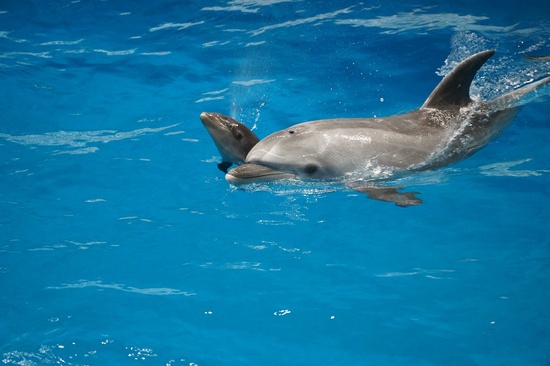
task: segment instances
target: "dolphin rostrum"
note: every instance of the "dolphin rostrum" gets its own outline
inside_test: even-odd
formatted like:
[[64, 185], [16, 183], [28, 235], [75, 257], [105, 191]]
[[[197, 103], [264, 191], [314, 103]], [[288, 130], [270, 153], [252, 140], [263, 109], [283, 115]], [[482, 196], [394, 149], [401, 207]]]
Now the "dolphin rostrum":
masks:
[[389, 180], [417, 172], [435, 169], [455, 163], [475, 153], [499, 135], [512, 121], [521, 107], [520, 99], [550, 83], [550, 76], [524, 86], [490, 101], [474, 101], [470, 98], [469, 89], [475, 75], [485, 62], [494, 55], [495, 51], [489, 50], [472, 55], [457, 65], [438, 85], [419, 109], [403, 114], [380, 118], [351, 118], [319, 120], [301, 123], [274, 133], [259, 141], [247, 127], [231, 118], [220, 114], [203, 112], [200, 117], [221, 153], [224, 162], [218, 166], [225, 171], [232, 163], [242, 164], [226, 172], [226, 180], [235, 185], [273, 181], [283, 179], [298, 179], [304, 181], [320, 180], [341, 183], [352, 189], [365, 193], [371, 198], [395, 203], [399, 206], [419, 205], [422, 201], [414, 195], [419, 192], [397, 192], [401, 187], [389, 187], [384, 184]]

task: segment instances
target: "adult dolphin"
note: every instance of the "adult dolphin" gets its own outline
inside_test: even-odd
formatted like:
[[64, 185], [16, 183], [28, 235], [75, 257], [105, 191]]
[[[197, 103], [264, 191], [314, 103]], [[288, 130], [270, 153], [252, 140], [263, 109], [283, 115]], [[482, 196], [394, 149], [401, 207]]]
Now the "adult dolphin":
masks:
[[[201, 118], [218, 147], [237, 151], [247, 158], [230, 161], [241, 165], [227, 172], [225, 180], [235, 185], [263, 182], [292, 178], [308, 181], [321, 180], [342, 183], [351, 188], [368, 194], [370, 198], [393, 202], [400, 206], [418, 205], [422, 202], [413, 192], [397, 192], [401, 187], [389, 187], [384, 185], [388, 180], [416, 172], [439, 168], [459, 161], [473, 154], [498, 136], [512, 121], [521, 107], [520, 98], [550, 83], [550, 77], [546, 77], [490, 101], [475, 102], [470, 98], [469, 89], [474, 76], [484, 63], [496, 53], [489, 49], [469, 57], [457, 65], [438, 85], [420, 108], [409, 113], [381, 118], [352, 118], [319, 120], [302, 123], [274, 133], [256, 143], [247, 151], [249, 145], [242, 147], [235, 138], [220, 138], [221, 134], [213, 134], [213, 130], [227, 130], [224, 125], [238, 122], [228, 117], [213, 113], [202, 113]], [[223, 123], [211, 121], [225, 119], [230, 122]], [[227, 156], [220, 150], [225, 162]], [[240, 129], [246, 126], [239, 124]]]

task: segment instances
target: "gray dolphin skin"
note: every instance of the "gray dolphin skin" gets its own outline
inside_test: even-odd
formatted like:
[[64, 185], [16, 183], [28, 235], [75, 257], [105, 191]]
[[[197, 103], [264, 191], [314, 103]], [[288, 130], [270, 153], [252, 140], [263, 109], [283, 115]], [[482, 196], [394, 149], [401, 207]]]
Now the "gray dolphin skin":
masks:
[[[226, 180], [233, 185], [239, 185], [288, 179], [298, 179], [304, 181], [324, 181], [340, 183], [352, 189], [365, 193], [372, 199], [392, 202], [401, 207], [421, 204], [422, 200], [415, 196], [416, 192], [398, 192], [402, 187], [387, 187], [388, 181], [417, 172], [436, 169], [455, 163], [472, 155], [498, 136], [512, 121], [521, 108], [520, 99], [550, 83], [550, 77], [546, 77], [489, 101], [474, 101], [470, 98], [469, 89], [475, 75], [485, 62], [494, 55], [495, 51], [487, 50], [469, 57], [457, 65], [438, 85], [419, 109], [403, 114], [380, 118], [348, 118], [319, 120], [301, 123], [274, 133], [259, 141], [250, 138], [250, 143], [244, 144], [227, 132], [232, 124], [238, 127], [241, 134], [255, 136], [247, 127], [228, 117], [212, 113], [201, 113], [201, 118], [223, 157], [224, 162], [242, 164], [226, 172]], [[222, 135], [218, 130], [226, 130]]]
[[229, 117], [220, 114], [204, 112], [199, 116], [202, 122], [214, 141], [223, 159], [222, 163], [218, 164], [219, 169], [226, 173], [228, 168], [234, 164], [240, 164], [244, 163], [247, 155], [254, 145], [258, 143], [259, 139], [250, 129], [243, 124]]

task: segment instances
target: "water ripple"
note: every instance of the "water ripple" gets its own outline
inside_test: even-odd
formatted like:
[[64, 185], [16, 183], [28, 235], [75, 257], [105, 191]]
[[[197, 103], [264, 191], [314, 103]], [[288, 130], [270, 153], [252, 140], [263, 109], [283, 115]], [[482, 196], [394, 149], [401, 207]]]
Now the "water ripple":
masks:
[[276, 272], [282, 270], [279, 268], [262, 268], [262, 263], [258, 262], [238, 261], [240, 262], [232, 262], [216, 265], [212, 262], [208, 262], [203, 264], [199, 264], [198, 267], [203, 268], [212, 268], [224, 270], [251, 270], [263, 272]]
[[204, 23], [204, 21], [200, 21], [198, 22], [178, 23], [171, 23], [171, 22], [160, 25], [149, 29], [150, 32], [155, 32], [160, 30], [176, 28], [177, 31], [183, 30], [188, 28], [192, 26], [199, 25]]
[[[84, 148], [86, 149], [72, 150], [64, 153], [83, 154], [97, 151], [99, 148], [95, 147], [87, 148], [87, 145], [93, 143], [106, 143], [128, 139], [151, 133], [157, 133], [176, 126], [179, 124], [172, 125], [156, 128], [145, 128], [121, 132], [114, 130], [78, 131], [68, 131], [48, 132], [44, 134], [40, 134], [20, 135], [21, 136], [0, 133], [0, 137], [10, 142], [16, 143], [29, 146], [67, 146], [73, 148]], [[56, 154], [60, 154], [64, 152], [56, 152]]]
[[174, 295], [187, 296], [193, 296], [197, 293], [168, 288], [139, 288], [128, 286], [121, 284], [106, 284], [101, 281], [92, 281], [82, 280], [75, 283], [64, 284], [59, 286], [54, 286], [46, 287], [46, 289], [60, 290], [67, 289], [79, 289], [93, 287], [104, 289], [109, 289], [145, 295], [164, 296]]
[[239, 11], [245, 13], [255, 13], [259, 11], [262, 6], [267, 6], [276, 4], [281, 3], [293, 2], [296, 0], [232, 0], [227, 2], [227, 6], [219, 6], [205, 7], [201, 9], [204, 11]]
[[389, 272], [382, 274], [375, 275], [376, 277], [387, 278], [422, 275], [427, 278], [434, 279], [452, 279], [446, 276], [442, 277], [441, 274], [454, 273], [456, 271], [451, 269], [431, 270], [419, 268], [415, 268], [410, 271], [406, 272]]
[[519, 161], [504, 162], [491, 164], [480, 167], [481, 174], [486, 176], [501, 177], [525, 177], [540, 176], [546, 173], [550, 173], [550, 170], [545, 169], [539, 170], [510, 170], [513, 168], [524, 163], [531, 161], [532, 159], [517, 160]]
[[258, 29], [249, 32], [252, 36], [256, 36], [261, 34], [267, 31], [279, 28], [285, 28], [297, 26], [305, 24], [316, 23], [324, 21], [330, 20], [342, 14], [346, 14], [351, 13], [352, 6], [332, 12], [325, 13], [306, 18], [287, 21], [282, 23], [274, 24], [262, 27]]
[[342, 25], [350, 25], [356, 27], [360, 27], [381, 28], [381, 34], [397, 34], [409, 32], [417, 32], [421, 34], [426, 34], [433, 31], [449, 29], [459, 32], [467, 30], [485, 33], [497, 33], [503, 35], [508, 35], [513, 33], [520, 34], [528, 33], [536, 31], [535, 29], [517, 29], [519, 23], [501, 26], [482, 24], [491, 18], [486, 16], [464, 15], [453, 13], [438, 13], [430, 12], [431, 7], [424, 7], [407, 12], [401, 12], [387, 16], [379, 16], [375, 18], [335, 20], [335, 24]]

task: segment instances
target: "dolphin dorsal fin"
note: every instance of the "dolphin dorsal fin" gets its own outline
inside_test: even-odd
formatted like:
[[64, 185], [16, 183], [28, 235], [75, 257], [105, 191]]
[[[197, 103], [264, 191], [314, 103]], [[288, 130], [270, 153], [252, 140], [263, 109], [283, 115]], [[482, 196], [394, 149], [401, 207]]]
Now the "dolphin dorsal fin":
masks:
[[469, 94], [470, 85], [477, 72], [486, 61], [494, 55], [495, 50], [488, 50], [473, 55], [462, 61], [448, 74], [443, 79], [432, 92], [424, 103], [421, 108], [431, 108], [446, 109], [452, 107], [461, 107], [467, 105], [472, 101]]

